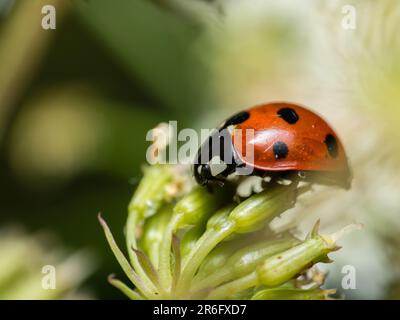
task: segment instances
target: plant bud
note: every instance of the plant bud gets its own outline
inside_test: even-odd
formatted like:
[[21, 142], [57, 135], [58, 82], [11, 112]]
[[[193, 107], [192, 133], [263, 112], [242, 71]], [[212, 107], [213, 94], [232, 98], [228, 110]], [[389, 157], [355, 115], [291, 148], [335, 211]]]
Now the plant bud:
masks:
[[180, 200], [174, 207], [174, 215], [179, 217], [177, 225], [178, 229], [188, 225], [196, 225], [206, 221], [210, 215], [232, 199], [233, 193], [233, 189], [229, 188], [225, 189], [221, 188], [216, 189], [213, 193], [209, 192], [206, 188], [197, 185], [191, 192]]
[[278, 185], [272, 189], [268, 189], [260, 193], [253, 195], [234, 208], [229, 216], [229, 220], [230, 220], [236, 223], [235, 233], [246, 233], [254, 231], [261, 228], [275, 217], [294, 205], [297, 195], [297, 191], [296, 186], [293, 184], [288, 186]]
[[138, 216], [138, 220], [151, 216], [164, 204], [167, 196], [166, 189], [167, 185], [173, 181], [173, 173], [169, 166], [165, 165], [154, 165], [152, 166], [145, 167], [144, 171], [144, 175], [139, 185], [136, 190], [128, 207], [128, 211], [131, 212], [135, 211]]
[[219, 210], [208, 219], [207, 224], [207, 228], [208, 230], [213, 229], [217, 230], [221, 228], [228, 220], [227, 218], [235, 206], [234, 204], [229, 204]]
[[253, 272], [257, 265], [268, 257], [297, 245], [300, 241], [293, 238], [291, 239], [271, 240], [247, 246], [243, 248], [238, 248], [235, 253], [225, 260], [222, 264], [210, 271], [210, 275], [202, 280], [201, 285], [195, 286], [195, 289], [211, 287], [239, 278]]
[[244, 248], [238, 251], [232, 256], [228, 259], [226, 266], [228, 268], [232, 267], [234, 275], [237, 277], [240, 277], [248, 273], [252, 272], [259, 263], [266, 258], [278, 253], [282, 252], [295, 246], [301, 242], [298, 240], [293, 238], [291, 239], [273, 240], [261, 242]]
[[276, 254], [268, 258], [256, 268], [260, 284], [270, 287], [278, 286], [290, 280], [314, 264], [320, 262], [329, 262], [328, 253], [332, 251], [338, 250], [338, 248], [329, 236], [322, 236], [317, 233], [319, 224], [319, 222], [317, 222], [307, 239], [300, 244], [281, 253]]
[[205, 228], [204, 224], [199, 224], [195, 226], [194, 226], [189, 230], [185, 233], [181, 241], [181, 252], [182, 256], [186, 256], [191, 250], [193, 248], [197, 241], [203, 233], [205, 229]]
[[171, 205], [165, 205], [160, 211], [160, 212], [150, 218], [145, 222], [143, 230], [143, 235], [140, 241], [140, 246], [148, 255], [154, 266], [156, 267], [158, 266], [159, 252], [161, 244], [163, 240], [164, 231], [170, 220], [172, 214]]
[[219, 245], [212, 251], [210, 253], [204, 260], [200, 267], [199, 271], [196, 276], [198, 278], [202, 278], [209, 274], [214, 272], [225, 265], [228, 259], [237, 251], [240, 246], [235, 239], [235, 241], [231, 241], [223, 243]]

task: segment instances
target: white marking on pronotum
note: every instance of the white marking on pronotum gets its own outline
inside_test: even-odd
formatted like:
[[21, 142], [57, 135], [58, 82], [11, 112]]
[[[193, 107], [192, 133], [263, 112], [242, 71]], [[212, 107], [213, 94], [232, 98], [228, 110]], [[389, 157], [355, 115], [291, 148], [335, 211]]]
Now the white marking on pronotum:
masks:
[[214, 177], [221, 173], [227, 168], [227, 164], [223, 162], [219, 156], [217, 155], [213, 157], [209, 163], [211, 171], [212, 176], [214, 176]]

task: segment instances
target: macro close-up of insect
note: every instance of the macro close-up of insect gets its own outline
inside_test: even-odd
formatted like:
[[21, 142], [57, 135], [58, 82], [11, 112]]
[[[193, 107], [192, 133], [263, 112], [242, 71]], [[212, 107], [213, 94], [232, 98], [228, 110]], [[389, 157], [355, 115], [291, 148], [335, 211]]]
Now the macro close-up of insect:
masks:
[[[232, 173], [239, 167], [247, 166], [251, 168], [254, 175], [265, 176], [269, 174], [279, 176], [295, 174], [303, 180], [308, 179], [311, 175], [315, 178], [318, 174], [321, 182], [332, 182], [349, 189], [351, 182], [351, 173], [343, 145], [331, 127], [319, 116], [306, 108], [290, 103], [270, 103], [254, 107], [234, 115], [222, 123], [215, 134], [203, 144], [199, 151], [193, 171], [197, 182], [202, 185], [218, 181]], [[215, 157], [219, 159], [218, 166], [226, 165], [214, 176], [211, 162]], [[232, 126], [235, 130], [232, 135], [220, 132], [231, 128]], [[253, 136], [249, 140], [245, 130], [252, 130]], [[212, 138], [221, 144], [213, 148]], [[246, 155], [247, 145], [251, 146], [252, 152]], [[227, 144], [222, 140], [227, 137]], [[207, 164], [202, 161], [208, 159]]]

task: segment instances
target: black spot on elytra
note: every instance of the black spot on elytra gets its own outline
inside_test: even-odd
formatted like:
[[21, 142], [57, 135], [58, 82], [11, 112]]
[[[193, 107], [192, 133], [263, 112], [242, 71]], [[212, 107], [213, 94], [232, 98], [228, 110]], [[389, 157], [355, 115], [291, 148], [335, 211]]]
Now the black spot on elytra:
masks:
[[280, 117], [288, 123], [291, 124], [295, 124], [299, 119], [299, 117], [295, 110], [291, 108], [283, 108], [279, 110], [278, 111], [277, 113], [279, 117]]
[[332, 134], [327, 134], [324, 141], [327, 147], [329, 155], [334, 158], [336, 158], [338, 155], [338, 147], [336, 139]]
[[236, 125], [242, 123], [248, 119], [249, 119], [250, 115], [250, 113], [246, 111], [242, 111], [234, 115], [225, 121], [223, 128], [225, 128], [231, 125]]
[[288, 153], [288, 147], [285, 142], [279, 141], [278, 141], [273, 144], [273, 152], [276, 159], [281, 159], [286, 157]]

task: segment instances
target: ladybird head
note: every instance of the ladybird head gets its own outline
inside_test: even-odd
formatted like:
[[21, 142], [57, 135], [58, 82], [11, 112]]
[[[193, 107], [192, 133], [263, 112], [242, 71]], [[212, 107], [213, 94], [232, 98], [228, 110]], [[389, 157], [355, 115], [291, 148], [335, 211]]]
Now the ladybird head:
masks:
[[[219, 156], [215, 155], [211, 160], [204, 163], [199, 162], [194, 164], [193, 169], [193, 174], [197, 183], [203, 186], [210, 187], [213, 185], [217, 185], [223, 187], [225, 179], [227, 175], [230, 171], [227, 165], [223, 162], [217, 163], [213, 162], [214, 159], [218, 159], [221, 161]], [[199, 154], [198, 158], [200, 161], [202, 149], [199, 149]]]
[[[233, 159], [232, 148], [232, 144], [229, 136], [228, 139], [224, 140], [220, 130], [215, 130], [201, 146], [198, 150], [195, 163], [193, 167], [193, 174], [197, 183], [203, 186], [209, 186], [215, 184], [222, 186], [227, 176], [234, 171], [236, 165]], [[216, 144], [213, 143], [213, 138], [215, 142], [219, 142]]]
[[193, 169], [194, 176], [197, 183], [204, 186], [209, 186], [212, 184], [216, 184], [222, 186], [227, 176], [233, 172], [234, 172], [237, 165], [235, 159], [234, 151], [231, 138], [231, 128], [236, 125], [242, 123], [251, 117], [248, 111], [242, 111], [235, 114], [226, 120], [214, 130], [206, 141], [202, 145], [199, 149]]
[[194, 167], [194, 175], [196, 182], [200, 185], [205, 186], [209, 184], [214, 178], [212, 175], [210, 165], [208, 164], [195, 164]]

